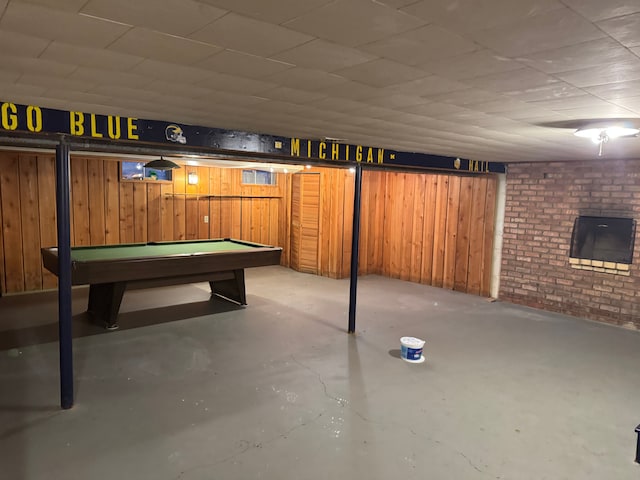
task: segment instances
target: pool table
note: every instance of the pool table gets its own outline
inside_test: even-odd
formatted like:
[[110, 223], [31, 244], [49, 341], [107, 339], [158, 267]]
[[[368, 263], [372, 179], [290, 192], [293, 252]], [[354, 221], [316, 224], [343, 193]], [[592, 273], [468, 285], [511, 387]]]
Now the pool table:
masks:
[[[73, 247], [71, 253], [73, 285], [90, 285], [88, 304], [88, 312], [95, 321], [103, 322], [109, 330], [118, 328], [117, 317], [125, 289], [148, 288], [206, 281], [210, 284], [212, 295], [217, 295], [242, 305], [246, 305], [244, 273], [245, 268], [279, 264], [282, 248], [226, 238], [210, 240], [163, 242]], [[41, 248], [44, 267], [54, 274], [58, 275], [58, 262], [57, 247]]]

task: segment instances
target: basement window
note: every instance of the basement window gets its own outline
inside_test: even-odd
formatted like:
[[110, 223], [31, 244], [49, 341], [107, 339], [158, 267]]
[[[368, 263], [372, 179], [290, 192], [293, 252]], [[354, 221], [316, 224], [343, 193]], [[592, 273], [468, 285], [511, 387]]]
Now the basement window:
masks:
[[276, 176], [275, 172], [268, 171], [264, 170], [250, 170], [242, 170], [242, 184], [263, 185], [276, 185]]
[[[570, 256], [573, 264], [602, 267], [612, 269], [628, 270], [628, 265], [632, 263], [636, 221], [631, 218], [589, 216], [578, 216], [575, 221], [572, 234]], [[611, 264], [622, 265], [614, 268]]]

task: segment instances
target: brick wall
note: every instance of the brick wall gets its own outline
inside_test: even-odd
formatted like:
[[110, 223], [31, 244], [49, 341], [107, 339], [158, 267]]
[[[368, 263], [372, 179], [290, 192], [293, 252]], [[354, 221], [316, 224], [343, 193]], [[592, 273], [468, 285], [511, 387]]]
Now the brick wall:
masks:
[[594, 161], [574, 163], [559, 163], [511, 164], [508, 169], [503, 251], [499, 299], [543, 309], [615, 324], [636, 329], [640, 328], [640, 297], [636, 294], [640, 283], [640, 249], [638, 242], [640, 231], [638, 227], [630, 276], [572, 269], [569, 263], [570, 244], [574, 219], [580, 215], [640, 217], [640, 161], [615, 161], [603, 159]]

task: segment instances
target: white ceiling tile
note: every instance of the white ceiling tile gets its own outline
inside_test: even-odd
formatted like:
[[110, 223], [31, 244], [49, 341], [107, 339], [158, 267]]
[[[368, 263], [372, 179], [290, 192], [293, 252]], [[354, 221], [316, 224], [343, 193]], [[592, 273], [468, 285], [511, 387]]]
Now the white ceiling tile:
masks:
[[402, 94], [418, 96], [424, 96], [433, 95], [467, 89], [468, 85], [435, 75], [430, 75], [423, 78], [393, 85], [386, 88], [387, 94]]
[[135, 88], [143, 87], [149, 84], [154, 79], [147, 77], [134, 74], [134, 73], [115, 71], [92, 67], [86, 67], [82, 66], [72, 73], [66, 78], [80, 82], [85, 82], [88, 84], [94, 84], [98, 85], [107, 84], [111, 84]]
[[313, 40], [312, 36], [303, 34], [284, 27], [241, 16], [234, 13], [230, 13], [190, 35], [193, 39], [221, 46], [225, 48], [238, 51], [261, 56], [270, 56]]
[[437, 118], [457, 112], [466, 110], [465, 108], [450, 104], [438, 102], [432, 102], [430, 103], [417, 105], [410, 107], [406, 107], [402, 109], [403, 111], [429, 117]]
[[92, 87], [93, 84], [68, 77], [58, 77], [54, 78], [42, 76], [37, 74], [25, 73], [20, 78], [19, 82], [24, 85], [41, 86], [48, 90], [49, 89], [60, 89], [79, 92], [83, 92]]
[[82, 6], [86, 3], [87, 0], [12, 0], [13, 3], [22, 3], [42, 6], [54, 9], [71, 12], [78, 12]]
[[69, 64], [100, 68], [104, 70], [128, 70], [132, 68], [143, 61], [142, 57], [135, 56], [107, 50], [67, 44], [59, 41], [55, 41], [50, 43], [40, 58]]
[[292, 88], [286, 87], [277, 87], [270, 90], [260, 93], [260, 97], [266, 98], [271, 100], [286, 101], [297, 104], [305, 104], [314, 102], [326, 97], [326, 94], [318, 92], [314, 92]]
[[549, 85], [559, 81], [553, 77], [530, 68], [525, 67], [520, 69], [507, 72], [503, 72], [465, 80], [466, 84], [481, 89], [505, 94], [522, 92], [528, 89]]
[[347, 99], [355, 101], [360, 101], [379, 96], [383, 96], [387, 93], [383, 89], [377, 88], [355, 81], [348, 81], [328, 88], [322, 89], [323, 92], [336, 97], [339, 99]]
[[607, 84], [624, 81], [635, 80], [640, 79], [640, 58], [637, 57], [628, 62], [615, 62], [609, 65], [594, 67], [572, 71], [557, 73], [557, 77], [577, 87], [587, 87], [597, 85]]
[[280, 24], [286, 21], [297, 17], [329, 3], [335, 0], [278, 0], [277, 2], [261, 0], [199, 0], [202, 2], [265, 21]]
[[316, 39], [304, 44], [272, 56], [271, 58], [300, 66], [329, 72], [367, 62], [376, 59], [377, 57], [354, 48], [347, 47], [319, 39]]
[[186, 88], [176, 82], [159, 79], [160, 80], [153, 80], [144, 87], [151, 92], [161, 93], [163, 96], [173, 96], [179, 94], [182, 96], [175, 98], [192, 99], [201, 97], [211, 93], [210, 89], [203, 87], [199, 87], [194, 85], [190, 85]]
[[190, 66], [178, 65], [172, 63], [146, 59], [130, 69], [130, 73], [145, 77], [152, 79], [162, 79], [166, 81], [172, 81], [182, 85], [195, 84], [209, 79], [214, 74], [207, 70]]
[[289, 69], [294, 67], [294, 65], [253, 55], [246, 54], [229, 50], [225, 50], [220, 53], [213, 56], [199, 63], [198, 66], [207, 69], [212, 70], [216, 72], [250, 78], [260, 79], [278, 72]]
[[348, 81], [341, 76], [321, 71], [296, 67], [267, 76], [263, 77], [265, 81], [288, 87], [311, 91], [328, 88]]
[[550, 73], [555, 73], [590, 67], [595, 67], [618, 63], [629, 63], [638, 59], [629, 50], [616, 41], [609, 37], [542, 52], [521, 56], [518, 60], [539, 70]]
[[441, 76], [457, 80], [463, 80], [480, 76], [514, 70], [522, 68], [522, 64], [486, 49], [476, 51], [440, 60], [428, 62], [422, 65], [424, 69]]
[[508, 93], [509, 96], [523, 102], [528, 102], [569, 97], [585, 94], [583, 90], [563, 82], [558, 82], [552, 84], [526, 89], [522, 91]]
[[460, 31], [469, 32], [503, 25], [561, 8], [562, 4], [555, 0], [485, 0], [481, 2], [474, 0], [425, 0], [409, 5], [401, 10], [424, 19], [428, 22], [454, 28]]
[[640, 111], [640, 96], [632, 96], [628, 97], [620, 98], [611, 100], [611, 102], [623, 108], [636, 111]]
[[579, 107], [572, 109], [566, 109], [558, 110], [558, 112], [572, 119], [582, 119], [617, 118], [634, 116], [632, 110], [615, 105], [607, 105], [584, 107]]
[[604, 37], [605, 33], [582, 17], [567, 8], [563, 8], [544, 13], [500, 27], [476, 31], [470, 36], [477, 42], [505, 56], [515, 57], [593, 40]]
[[187, 65], [193, 64], [222, 51], [221, 47], [166, 34], [143, 28], [136, 27], [130, 30], [114, 42], [109, 45], [108, 49], [131, 55], [135, 55], [161, 61]]
[[395, 94], [391, 94], [368, 99], [364, 102], [368, 104], [392, 109], [418, 105], [431, 102], [428, 99], [420, 96], [414, 95]]
[[530, 104], [547, 109], [557, 111], [580, 108], [610, 107], [611, 104], [603, 100], [588, 94], [583, 94], [585, 95], [574, 96], [567, 98], [563, 98], [549, 99], [532, 102]]
[[413, 29], [426, 24], [424, 21], [389, 7], [367, 0], [337, 0], [320, 8], [289, 21], [284, 24], [288, 27], [300, 31], [337, 43], [349, 46], [356, 46], [368, 43], [399, 33]]
[[196, 82], [196, 85], [200, 85], [211, 89], [225, 91], [235, 93], [253, 95], [258, 95], [263, 92], [271, 90], [277, 87], [276, 84], [264, 81], [207, 71], [208, 73], [206, 79]]
[[43, 75], [46, 79], [47, 76], [56, 77], [66, 77], [72, 73], [77, 67], [76, 66], [57, 62], [38, 58], [16, 57], [0, 53], [0, 61], [3, 71], [26, 73]]
[[589, 87], [585, 87], [584, 90], [596, 96], [605, 100], [622, 99], [622, 98], [635, 96], [640, 90], [640, 80], [635, 80], [631, 81], [623, 81]]
[[212, 21], [224, 15], [228, 11], [190, 0], [182, 0], [178, 3], [174, 0], [90, 0], [81, 8], [81, 13], [118, 22], [145, 27], [158, 31], [175, 35], [186, 36], [203, 27]]
[[129, 27], [124, 25], [84, 16], [74, 13], [60, 11], [24, 3], [9, 3], [0, 21], [0, 29], [24, 34], [51, 40], [60, 40], [68, 43], [90, 47], [104, 47], [108, 45], [127, 31]]
[[429, 25], [398, 34], [361, 46], [361, 49], [372, 54], [412, 66], [423, 64], [429, 61], [450, 57], [478, 50], [479, 46], [450, 31], [434, 25]]
[[460, 90], [438, 95], [426, 96], [436, 102], [447, 103], [459, 106], [467, 106], [478, 103], [484, 103], [500, 99], [500, 95], [495, 93], [473, 88], [469, 88], [464, 90]]
[[631, 47], [640, 46], [640, 13], [633, 14], [601, 21], [597, 24], [602, 30], [627, 47]]
[[380, 59], [339, 70], [334, 73], [358, 82], [375, 87], [384, 87], [409, 81], [429, 76], [429, 74], [423, 70], [411, 67], [385, 59]]
[[618, 17], [634, 13], [640, 12], [640, 2], [637, 0], [609, 0], [605, 1], [599, 0], [563, 0], [563, 3], [590, 20], [595, 22], [609, 18]]
[[14, 32], [0, 31], [0, 44], [5, 52], [14, 56], [37, 57], [44, 51], [51, 41]]

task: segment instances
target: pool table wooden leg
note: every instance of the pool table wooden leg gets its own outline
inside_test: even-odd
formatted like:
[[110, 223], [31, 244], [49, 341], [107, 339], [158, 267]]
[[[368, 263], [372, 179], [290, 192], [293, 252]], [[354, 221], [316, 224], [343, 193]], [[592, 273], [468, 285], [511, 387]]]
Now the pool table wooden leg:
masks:
[[90, 289], [88, 303], [88, 312], [96, 322], [104, 322], [106, 328], [111, 330], [118, 329], [117, 317], [126, 286], [126, 282], [114, 282], [116, 283], [94, 284], [90, 284]]
[[233, 271], [233, 278], [222, 280], [211, 281], [209, 282], [211, 289], [212, 295], [218, 295], [236, 302], [242, 305], [247, 305], [244, 275], [244, 269], [238, 269]]

